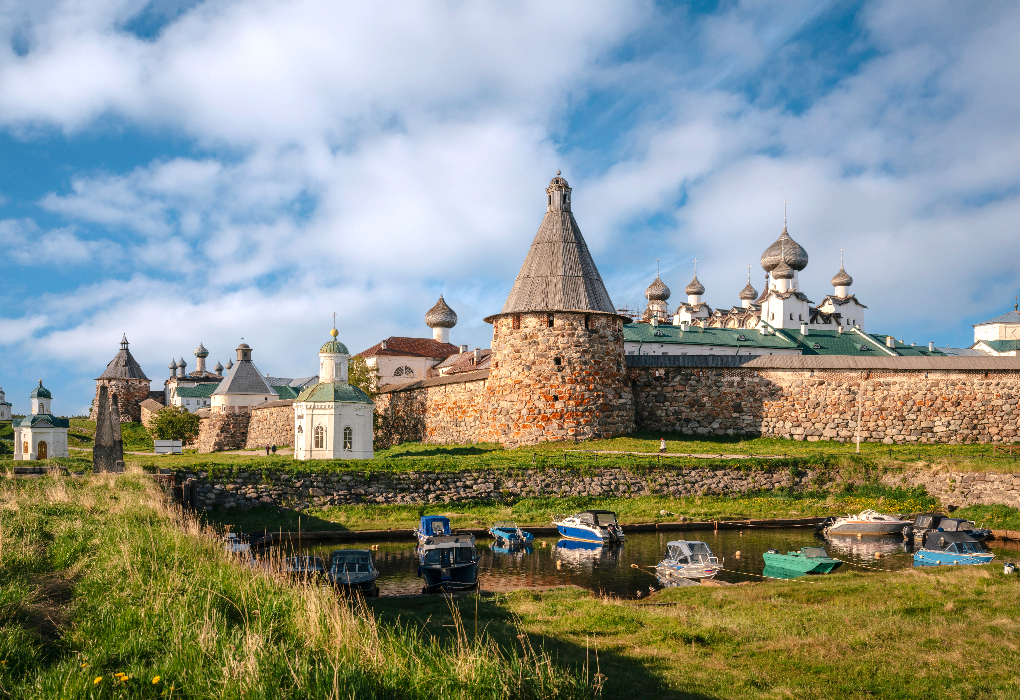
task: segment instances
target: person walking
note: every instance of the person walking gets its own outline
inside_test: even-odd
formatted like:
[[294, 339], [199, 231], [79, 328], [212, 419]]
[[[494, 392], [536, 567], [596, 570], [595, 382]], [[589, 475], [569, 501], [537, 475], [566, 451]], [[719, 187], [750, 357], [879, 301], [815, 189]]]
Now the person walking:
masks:
[[265, 448], [266, 454], [266, 456], [269, 456], [270, 452], [270, 446], [268, 445], [267, 444]]
[[660, 439], [660, 445], [659, 452], [661, 453], [665, 453], [666, 451], [666, 442], [664, 438], [664, 437]]
[[275, 444], [273, 444], [271, 448], [272, 454], [275, 455], [277, 450], [277, 448]]

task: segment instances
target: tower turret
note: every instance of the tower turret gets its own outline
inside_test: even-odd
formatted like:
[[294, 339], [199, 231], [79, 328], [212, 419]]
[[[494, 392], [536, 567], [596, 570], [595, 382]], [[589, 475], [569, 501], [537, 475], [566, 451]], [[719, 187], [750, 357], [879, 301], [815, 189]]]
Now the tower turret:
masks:
[[346, 346], [337, 340], [338, 332], [335, 326], [330, 332], [332, 339], [328, 341], [320, 348], [319, 355], [320, 367], [319, 378], [320, 382], [331, 382], [348, 383], [348, 374], [350, 354]]
[[195, 349], [194, 354], [197, 359], [196, 373], [203, 374], [206, 372], [206, 359], [209, 355], [209, 351], [205, 348], [203, 343], [200, 342], [199, 346]]

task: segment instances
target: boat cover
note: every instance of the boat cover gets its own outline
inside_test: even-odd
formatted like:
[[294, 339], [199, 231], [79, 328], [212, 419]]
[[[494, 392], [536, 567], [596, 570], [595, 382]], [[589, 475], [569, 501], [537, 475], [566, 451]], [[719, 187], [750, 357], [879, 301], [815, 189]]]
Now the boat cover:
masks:
[[616, 512], [601, 510], [587, 510], [578, 514], [578, 518], [581, 522], [603, 526], [608, 525], [613, 525], [617, 524]]
[[420, 532], [429, 535], [448, 535], [451, 531], [449, 519], [444, 516], [422, 516], [420, 522]]
[[964, 519], [956, 518], [945, 518], [938, 524], [938, 528], [946, 532], [968, 532], [975, 529], [975, 523]]
[[967, 542], [976, 544], [980, 546], [980, 542], [964, 532], [945, 532], [937, 530], [926, 534], [924, 545], [924, 549], [935, 550], [944, 550], [949, 544]]
[[919, 515], [915, 518], [914, 527], [916, 530], [925, 529], [931, 529], [936, 527], [945, 516], [940, 513], [928, 513]]

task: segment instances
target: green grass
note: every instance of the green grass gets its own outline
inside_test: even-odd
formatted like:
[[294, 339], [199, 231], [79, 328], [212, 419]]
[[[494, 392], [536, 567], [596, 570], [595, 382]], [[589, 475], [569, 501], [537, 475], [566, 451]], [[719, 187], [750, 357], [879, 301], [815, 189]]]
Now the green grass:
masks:
[[[121, 423], [121, 429], [124, 451], [152, 452], [154, 448], [152, 437], [141, 423]], [[69, 447], [86, 447], [91, 448], [94, 443], [96, 422], [88, 419], [72, 418], [70, 422], [71, 426], [69, 432]]]
[[359, 504], [308, 509], [301, 513], [260, 506], [249, 510], [230, 510], [217, 508], [203, 515], [207, 522], [242, 532], [264, 529], [294, 531], [298, 530], [298, 516], [302, 530], [341, 530], [409, 529], [416, 526], [422, 514], [439, 514], [449, 517], [453, 526], [459, 528], [487, 528], [496, 520], [514, 520], [520, 525], [550, 525], [554, 516], [591, 508], [613, 510], [623, 524], [663, 522], [677, 522], [681, 516], [693, 521], [812, 517], [844, 514], [870, 508], [886, 512], [903, 513], [928, 511], [938, 507], [938, 503], [921, 489], [908, 490], [869, 485], [855, 489], [831, 494], [778, 491], [738, 497], [701, 496], [681, 499], [655, 496], [598, 498], [580, 497], [555, 498], [551, 497], [521, 499], [511, 504], [487, 502], [466, 502], [424, 505], [389, 505]]
[[79, 478], [4, 479], [0, 492], [0, 696], [13, 698], [583, 698], [596, 696], [592, 675], [582, 666], [560, 664], [536, 648], [522, 653], [513, 618], [470, 635], [456, 614], [450, 618], [455, 626], [437, 637], [395, 617], [380, 623], [369, 608], [339, 599], [330, 591], [300, 585], [235, 562], [195, 521], [169, 509], [149, 478], [136, 473]]
[[1001, 529], [1010, 530], [1020, 530], [1020, 510], [1004, 505], [977, 505], [960, 508], [952, 513], [953, 517], [959, 517], [968, 519], [974, 522], [980, 527], [984, 527], [995, 530]]

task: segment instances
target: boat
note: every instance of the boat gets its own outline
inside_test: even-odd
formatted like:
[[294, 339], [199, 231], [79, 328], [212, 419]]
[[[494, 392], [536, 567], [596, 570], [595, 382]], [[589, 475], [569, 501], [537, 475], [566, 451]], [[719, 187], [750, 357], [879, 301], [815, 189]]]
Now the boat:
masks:
[[[762, 554], [766, 567], [788, 571], [796, 575], [817, 574], [829, 574], [843, 564], [841, 560], [829, 557], [825, 549], [821, 547], [805, 547], [798, 551], [788, 551], [785, 555], [772, 548]], [[784, 575], [779, 578], [786, 578]]]
[[375, 567], [370, 550], [362, 549], [344, 549], [332, 551], [329, 570], [326, 574], [326, 578], [331, 585], [344, 592], [359, 593], [367, 597], [380, 595], [377, 580], [380, 572]]
[[981, 543], [963, 532], [946, 532], [938, 530], [927, 533], [923, 547], [914, 553], [914, 566], [967, 565], [989, 564], [994, 558], [994, 554], [987, 551]]
[[923, 544], [925, 536], [929, 532], [934, 530], [938, 527], [941, 520], [948, 517], [941, 513], [924, 513], [916, 515], [912, 528], [912, 535], [915, 545]]
[[427, 538], [418, 546], [418, 556], [419, 562], [418, 575], [425, 580], [422, 593], [462, 591], [475, 589], [478, 584], [478, 556], [473, 535], [443, 535]]
[[721, 570], [721, 565], [718, 559], [711, 551], [706, 543], [699, 541], [668, 541], [665, 557], [656, 566], [657, 577], [664, 578], [711, 579]]
[[515, 522], [507, 521], [498, 521], [487, 531], [498, 541], [504, 542], [508, 545], [521, 545], [530, 543], [534, 539], [532, 534], [524, 531], [519, 528]]
[[616, 514], [610, 511], [596, 510], [586, 510], [571, 516], [554, 519], [553, 523], [564, 538], [588, 542], [603, 543], [622, 542], [625, 538], [623, 531], [617, 521]]
[[420, 546], [427, 538], [449, 535], [453, 535], [449, 519], [444, 516], [431, 515], [433, 516], [422, 516], [418, 528], [414, 530]]
[[898, 516], [882, 514], [870, 509], [855, 515], [850, 515], [837, 518], [824, 530], [826, 535], [883, 535], [902, 534], [905, 538], [912, 530], [913, 523]]
[[248, 543], [252, 548], [259, 548], [268, 546], [272, 544], [274, 538], [273, 533], [267, 530], [264, 530], [241, 534], [240, 537], [241, 541]]
[[322, 557], [303, 555], [286, 558], [284, 562], [282, 571], [294, 578], [302, 580], [316, 580], [322, 577], [325, 572], [325, 565]]
[[974, 522], [967, 519], [946, 517], [941, 520], [937, 526], [936, 530], [947, 532], [961, 532], [966, 534], [978, 541], [982, 542], [992, 537], [991, 530], [976, 527]]
[[251, 547], [248, 543], [243, 541], [236, 533], [227, 533], [223, 538], [226, 551], [229, 553], [239, 555], [244, 555], [250, 553]]

